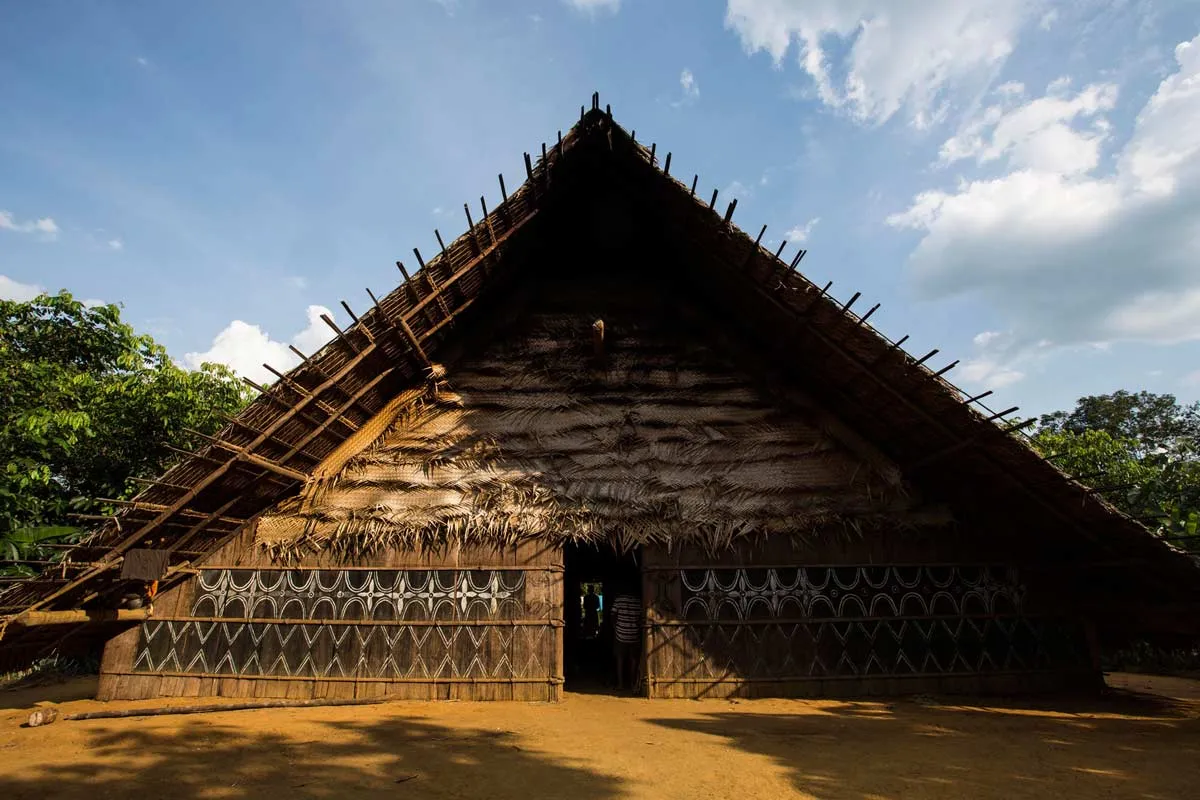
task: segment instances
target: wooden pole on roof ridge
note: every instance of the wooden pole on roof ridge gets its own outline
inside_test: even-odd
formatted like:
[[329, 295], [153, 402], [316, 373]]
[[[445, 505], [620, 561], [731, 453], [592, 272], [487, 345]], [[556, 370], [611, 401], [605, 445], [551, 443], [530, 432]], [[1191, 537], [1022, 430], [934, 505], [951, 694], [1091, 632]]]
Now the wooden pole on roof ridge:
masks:
[[960, 363], [960, 360], [956, 360], [934, 373], [936, 377], [939, 377], [950, 371]]
[[869, 318], [879, 309], [881, 305], [880, 303], [877, 303], [869, 309], [865, 315], [864, 315], [858, 320], [859, 324], [866, 323]]
[[1019, 410], [1019, 406], [1014, 406], [999, 412], [996, 412], [986, 418], [988, 422], [1001, 418]]
[[634, 130], [631, 130], [630, 137], [633, 144], [636, 144], [636, 129], [632, 129]]
[[[861, 292], [855, 292], [851, 298], [843, 305], [842, 309], [843, 313], [847, 312], [852, 306], [861, 296]], [[798, 256], [797, 259], [793, 261], [793, 269], [799, 258]]]
[[386, 320], [393, 330], [400, 334], [409, 348], [415, 353], [422, 366], [427, 369], [432, 368], [432, 363], [411, 328], [402, 318], [395, 319], [386, 314], [380, 305], [378, 300], [368, 286], [366, 290], [380, 315]]
[[939, 352], [939, 348], [934, 348], [919, 359], [915, 361], [915, 365], [920, 365], [935, 355]]
[[435, 227], [435, 237], [439, 245], [441, 251], [444, 255], [446, 251], [446, 246], [441, 235], [439, 230]]
[[592, 106], [593, 110], [599, 110], [599, 91], [594, 91], [592, 97]]
[[356, 324], [360, 322], [359, 318], [354, 312], [345, 300], [339, 300], [340, 303], [349, 316], [353, 319]]
[[529, 153], [525, 151], [524, 155], [524, 162], [527, 175], [527, 180], [532, 184], [533, 178], [533, 171], [531, 159]]
[[784, 249], [788, 243], [786, 239], [782, 241], [774, 255], [775, 260], [781, 260], [781, 254]]
[[339, 326], [337, 326], [331, 318], [326, 314], [322, 313], [320, 317], [324, 323], [334, 331], [339, 339], [341, 341], [354, 352], [358, 353], [359, 349], [352, 343]]
[[[495, 242], [496, 236], [486, 204], [485, 197], [481, 194], [480, 200], [483, 217], [482, 221], [488, 232], [489, 236], [489, 245]], [[487, 270], [486, 262], [483, 267], [486, 274]]]
[[502, 172], [498, 176], [499, 185], [502, 195], [502, 203], [506, 205], [508, 202], [508, 197], [505, 184], [504, 178]]
[[669, 177], [670, 173], [670, 169], [671, 163], [672, 153], [668, 152], [665, 160], [664, 167], [664, 174]]
[[475, 226], [470, 212], [468, 203], [464, 203], [463, 206], [465, 215], [468, 225], [468, 232], [473, 232]]
[[652, 142], [650, 149], [650, 159], [652, 164], [654, 163], [656, 156], [656, 143]]
[[718, 190], [714, 188], [708, 207], [710, 210], [713, 209], [715, 204], [718, 197]]
[[[807, 253], [806, 249], [800, 249], [790, 263], [790, 267], [791, 271], [795, 271], [800, 261], [804, 258]], [[856, 294], [854, 299], [857, 299], [858, 294]]]
[[698, 180], [698, 174], [695, 174], [691, 186], [691, 196], [695, 196], [695, 191]]
[[737, 205], [738, 200], [735, 198], [729, 204], [725, 213], [723, 221], [726, 224], [730, 224], [732, 216]]

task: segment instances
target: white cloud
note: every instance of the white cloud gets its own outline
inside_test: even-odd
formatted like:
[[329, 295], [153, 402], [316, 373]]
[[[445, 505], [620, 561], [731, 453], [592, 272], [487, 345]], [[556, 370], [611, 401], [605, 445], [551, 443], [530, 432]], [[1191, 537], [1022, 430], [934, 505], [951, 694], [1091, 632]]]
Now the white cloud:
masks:
[[[1088, 172], [1099, 164], [1101, 147], [1109, 133], [1108, 125], [1098, 114], [1114, 109], [1117, 98], [1117, 87], [1109, 84], [1088, 86], [1073, 97], [1066, 93], [1069, 83], [1059, 80], [1051, 84], [1046, 96], [1018, 105], [1021, 94], [1012, 84], [1004, 84], [996, 90], [1005, 99], [1001, 104], [990, 106], [941, 146], [940, 158], [944, 165], [972, 157], [981, 164], [1007, 156], [1010, 166], [1071, 174]], [[1079, 118], [1092, 120], [1092, 125], [1083, 131], [1073, 127]]]
[[619, 10], [620, 4], [620, 0], [562, 0], [568, 5], [578, 11], [591, 14], [601, 11], [615, 13]]
[[685, 98], [694, 100], [698, 98], [700, 94], [699, 87], [692, 72], [685, 68], [681, 73], [679, 81]]
[[1059, 18], [1059, 13], [1057, 9], [1051, 9], [1044, 14], [1041, 18], [1038, 26], [1040, 29], [1045, 31], [1050, 29]]
[[1014, 329], [1022, 331], [1029, 342], [1048, 337], [1060, 346], [1125, 339], [1167, 342], [1200, 339], [1200, 117], [1200, 36], [1176, 48], [1177, 71], [1165, 78], [1137, 116], [1131, 138], [1114, 156], [1112, 169], [1101, 170], [1099, 156], [1108, 132], [1102, 114], [1116, 103], [1113, 87], [1091, 85], [1073, 96], [1060, 80], [1043, 97], [1021, 104], [986, 109], [943, 146], [942, 163], [964, 159], [1005, 164], [1009, 171], [998, 178], [961, 181], [953, 190], [929, 190], [915, 196], [907, 209], [888, 218], [890, 225], [917, 230], [923, 236], [909, 259], [917, 285], [929, 297], [979, 291], [1009, 314]]
[[59, 227], [52, 218], [47, 217], [25, 222], [18, 222], [10, 211], [0, 210], [0, 230], [6, 230], [19, 233], [40, 233], [46, 238], [54, 238], [59, 231]]
[[27, 302], [45, 292], [45, 288], [36, 284], [25, 284], [0, 274], [0, 299], [21, 302]]
[[[194, 370], [205, 362], [223, 363], [240, 375], [260, 383], [277, 379], [261, 365], [266, 362], [283, 373], [300, 361], [288, 347], [288, 343], [274, 340], [257, 325], [235, 319], [214, 338], [209, 350], [201, 353], [188, 353], [184, 355], [184, 364]], [[307, 308], [308, 326], [291, 338], [291, 344], [306, 354], [312, 354], [333, 337], [333, 332], [320, 318], [323, 313], [336, 320], [331, 311], [323, 306], [313, 305]]]
[[107, 241], [106, 243], [109, 248], [115, 251], [119, 251], [123, 249], [124, 246], [122, 240], [118, 238], [114, 238]]
[[989, 83], [1014, 49], [1018, 31], [1038, 10], [1041, 0], [927, 0], [899, 3], [888, 0], [727, 0], [726, 25], [737, 32], [747, 52], [767, 51], [778, 66], [795, 44], [800, 65], [813, 81], [818, 97], [829, 106], [844, 109], [861, 122], [882, 123], [904, 108], [912, 124], [923, 128], [942, 118], [955, 91], [976, 91]]
[[807, 241], [813, 230], [820, 221], [820, 217], [814, 217], [802, 225], [798, 225], [788, 230], [785, 234], [785, 238], [789, 241], [796, 243], [803, 243]]
[[1017, 383], [1025, 377], [1025, 373], [1016, 367], [1016, 362], [1028, 354], [1013, 349], [1017, 342], [1011, 331], [982, 331], [973, 338], [975, 354], [961, 363], [958, 373], [963, 383], [974, 388], [982, 387], [996, 389]]

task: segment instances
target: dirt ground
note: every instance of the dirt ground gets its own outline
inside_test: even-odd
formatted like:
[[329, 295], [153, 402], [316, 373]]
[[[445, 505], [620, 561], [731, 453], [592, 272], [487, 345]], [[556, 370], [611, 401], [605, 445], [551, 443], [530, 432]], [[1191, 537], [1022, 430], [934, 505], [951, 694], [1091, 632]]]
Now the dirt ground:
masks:
[[64, 711], [161, 705], [155, 702], [102, 704], [86, 699], [96, 686], [88, 679], [51, 687], [0, 692], [0, 798], [289, 798], [565, 798], [575, 800], [618, 798], [972, 798], [1200, 798], [1200, 681], [1114, 674], [1109, 684], [1121, 688], [1100, 699], [970, 702], [924, 699], [883, 702], [798, 701], [656, 701], [593, 695], [571, 695], [560, 704], [402, 702], [375, 706], [245, 711], [198, 715], [59, 722], [36, 729], [19, 727], [36, 702], [53, 701]]

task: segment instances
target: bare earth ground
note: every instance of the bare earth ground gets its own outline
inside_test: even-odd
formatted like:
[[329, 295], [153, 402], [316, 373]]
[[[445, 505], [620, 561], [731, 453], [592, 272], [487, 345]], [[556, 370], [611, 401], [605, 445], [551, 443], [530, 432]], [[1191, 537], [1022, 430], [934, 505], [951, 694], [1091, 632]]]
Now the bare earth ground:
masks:
[[304, 798], [566, 798], [572, 800], [619, 798], [953, 798], [1200, 798], [1200, 681], [1115, 674], [1108, 681], [1120, 689], [1106, 698], [1005, 701], [904, 700], [893, 702], [787, 701], [660, 701], [573, 694], [560, 704], [404, 702], [375, 706], [243, 711], [200, 715], [60, 722], [36, 729], [18, 727], [37, 701], [58, 701], [61, 711], [162, 705], [164, 701], [100, 703], [86, 699], [96, 686], [88, 678], [52, 687], [0, 691], [0, 798]]

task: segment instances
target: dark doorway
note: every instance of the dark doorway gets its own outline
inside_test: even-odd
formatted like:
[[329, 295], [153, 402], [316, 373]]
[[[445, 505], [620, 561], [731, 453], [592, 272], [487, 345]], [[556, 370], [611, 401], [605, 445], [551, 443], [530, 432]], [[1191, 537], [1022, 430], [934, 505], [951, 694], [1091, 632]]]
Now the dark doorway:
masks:
[[564, 549], [564, 651], [565, 687], [568, 691], [602, 693], [617, 691], [614, 634], [611, 615], [607, 613], [618, 593], [631, 594], [641, 599], [640, 549], [622, 554], [610, 545], [568, 544]]

